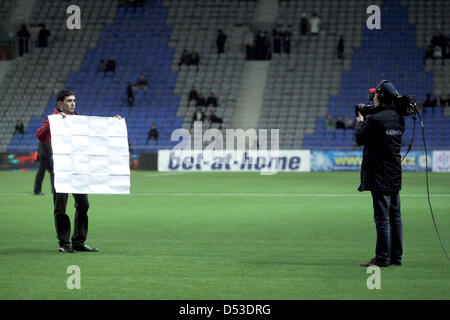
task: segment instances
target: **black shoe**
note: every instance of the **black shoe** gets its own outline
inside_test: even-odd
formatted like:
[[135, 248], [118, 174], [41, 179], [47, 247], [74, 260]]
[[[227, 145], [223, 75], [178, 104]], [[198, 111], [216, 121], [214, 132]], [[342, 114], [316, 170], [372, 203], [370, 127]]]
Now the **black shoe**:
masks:
[[77, 251], [73, 249], [69, 246], [62, 246], [64, 247], [60, 247], [58, 251], [64, 253], [76, 253]]
[[400, 263], [390, 263], [389, 266], [402, 266], [402, 265], [401, 261]]
[[388, 264], [377, 261], [376, 260], [374, 257], [372, 260], [366, 263], [362, 264], [359, 265], [362, 267], [376, 266], [381, 267], [387, 267], [390, 265]]
[[99, 252], [99, 249], [95, 248], [91, 248], [88, 246], [84, 244], [82, 245], [74, 246], [71, 248], [77, 251], [90, 252]]

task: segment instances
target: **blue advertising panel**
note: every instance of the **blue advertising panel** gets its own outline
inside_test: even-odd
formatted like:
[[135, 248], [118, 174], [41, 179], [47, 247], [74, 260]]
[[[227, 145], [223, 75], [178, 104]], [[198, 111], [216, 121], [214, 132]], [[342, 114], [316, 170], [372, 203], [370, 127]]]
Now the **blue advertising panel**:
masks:
[[350, 151], [330, 150], [332, 151], [313, 150], [311, 154], [311, 171], [359, 171], [361, 166], [362, 160], [362, 150]]
[[[328, 151], [318, 150], [313, 150], [311, 154], [311, 171], [359, 171], [362, 163], [362, 150], [349, 151], [333, 150]], [[403, 167], [403, 171], [425, 171], [425, 155], [423, 151], [410, 151], [402, 163]], [[428, 151], [428, 167], [431, 171], [432, 163], [432, 157], [433, 155], [432, 151]], [[402, 157], [405, 155], [402, 152]]]

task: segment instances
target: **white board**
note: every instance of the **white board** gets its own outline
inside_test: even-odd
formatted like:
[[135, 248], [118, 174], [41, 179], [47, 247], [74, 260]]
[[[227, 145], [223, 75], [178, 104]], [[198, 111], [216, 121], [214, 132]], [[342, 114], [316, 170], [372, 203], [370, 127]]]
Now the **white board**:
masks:
[[61, 193], [92, 194], [130, 194], [130, 180], [129, 149], [126, 124], [125, 119], [119, 119], [112, 117], [102, 117], [71, 115], [64, 118], [60, 115], [50, 115], [49, 117], [53, 155], [56, 192]]

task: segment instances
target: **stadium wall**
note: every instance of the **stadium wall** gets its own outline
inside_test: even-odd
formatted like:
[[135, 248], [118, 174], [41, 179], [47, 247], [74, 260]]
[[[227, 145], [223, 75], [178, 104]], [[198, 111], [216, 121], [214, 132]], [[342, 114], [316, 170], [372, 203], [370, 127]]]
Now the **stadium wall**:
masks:
[[[356, 150], [352, 151], [340, 150], [280, 150], [279, 155], [282, 159], [279, 161], [280, 165], [278, 172], [311, 172], [330, 171], [359, 171], [362, 160], [362, 150]], [[247, 160], [243, 167], [240, 161], [232, 170], [225, 167], [226, 162], [222, 161], [222, 166], [218, 163], [209, 163], [206, 165], [196, 165], [194, 156], [194, 162], [189, 160], [184, 162], [183, 167], [183, 159], [172, 159], [172, 165], [170, 162], [170, 150], [162, 150], [158, 153], [132, 153], [130, 156], [130, 170], [173, 171], [200, 172], [255, 172], [260, 171], [263, 159], [259, 161], [259, 165], [255, 166], [255, 157], [251, 153], [247, 154], [248, 158], [252, 157], [252, 166], [249, 166], [251, 160]], [[38, 166], [37, 156], [37, 152], [28, 152], [26, 153], [0, 153], [0, 170], [13, 171], [27, 171], [36, 170]], [[434, 172], [450, 172], [450, 150], [428, 150], [428, 167]], [[423, 151], [411, 150], [403, 161], [403, 170], [420, 172], [425, 171], [425, 155]], [[219, 152], [221, 158], [225, 159], [223, 152]]]

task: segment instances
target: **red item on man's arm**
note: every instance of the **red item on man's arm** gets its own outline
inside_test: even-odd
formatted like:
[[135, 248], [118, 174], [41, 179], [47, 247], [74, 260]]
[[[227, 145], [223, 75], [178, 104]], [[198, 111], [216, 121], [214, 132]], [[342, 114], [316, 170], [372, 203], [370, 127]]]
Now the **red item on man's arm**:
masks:
[[[43, 142], [47, 142], [51, 140], [51, 138], [50, 127], [48, 118], [47, 118], [41, 128], [38, 129], [36, 133], [36, 137], [41, 141]], [[59, 114], [61, 111], [59, 109], [55, 108], [53, 114]]]

